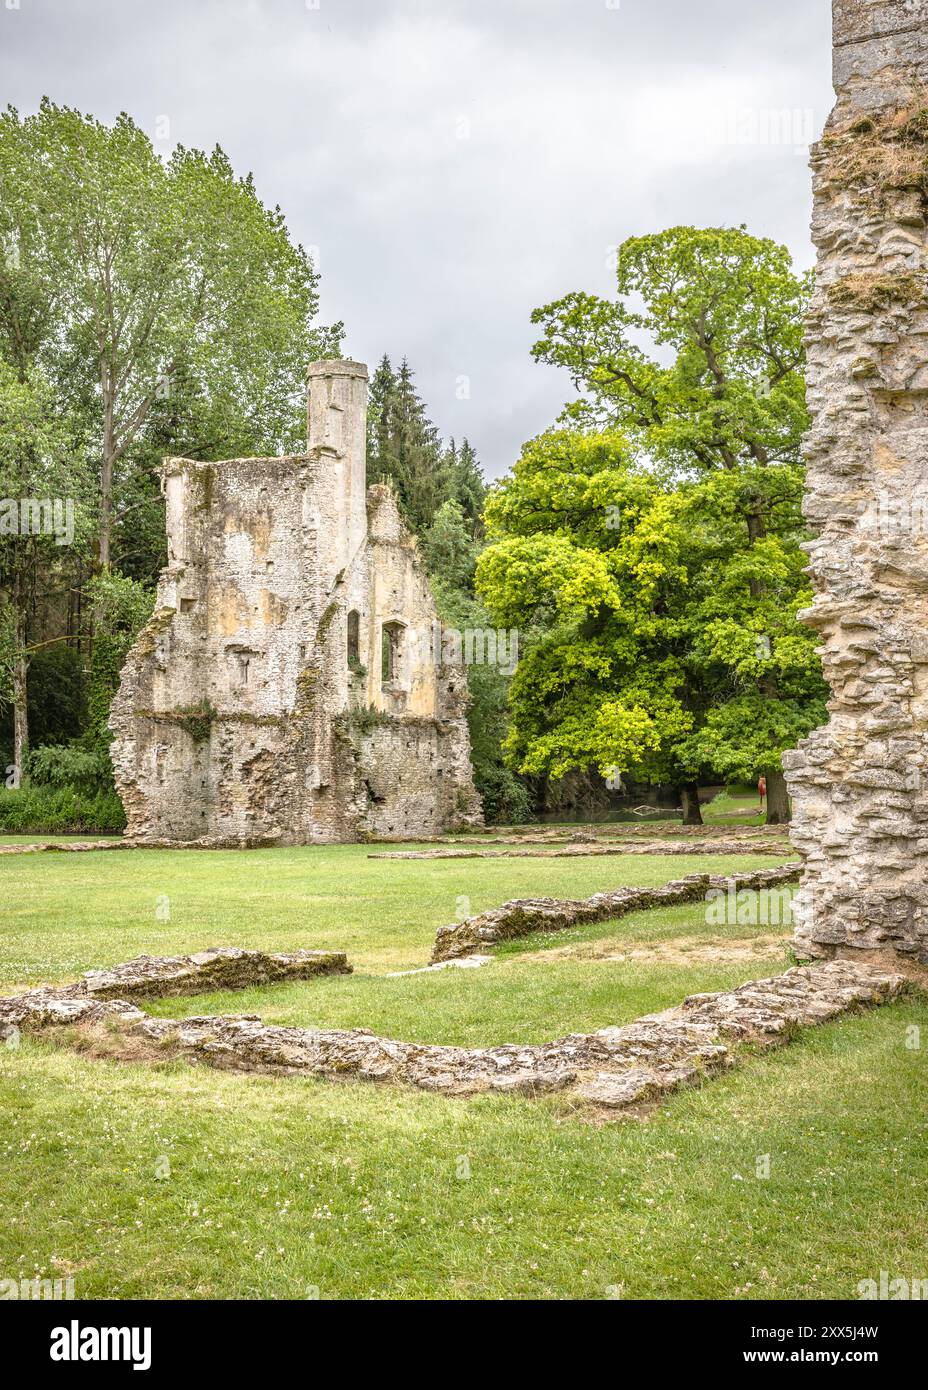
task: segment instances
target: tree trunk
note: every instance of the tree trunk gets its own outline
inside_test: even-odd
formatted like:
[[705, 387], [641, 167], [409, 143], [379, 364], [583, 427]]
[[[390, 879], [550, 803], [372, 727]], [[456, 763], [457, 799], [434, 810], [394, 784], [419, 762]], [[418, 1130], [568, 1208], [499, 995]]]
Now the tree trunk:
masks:
[[698, 825], [703, 824], [699, 799], [699, 790], [697, 782], [684, 783], [679, 789], [680, 798], [683, 812], [682, 821], [683, 825]]
[[111, 552], [113, 465], [112, 457], [104, 453], [101, 474], [101, 491], [99, 525], [99, 544], [98, 559], [101, 572], [109, 569]]
[[784, 824], [789, 823], [791, 816], [790, 803], [785, 778], [781, 771], [769, 771], [765, 773], [767, 790], [767, 809], [766, 824]]
[[116, 449], [115, 426], [115, 405], [113, 381], [113, 375], [105, 366], [101, 373], [101, 386], [103, 402], [103, 428], [100, 497], [98, 562], [101, 572], [110, 567], [113, 499], [113, 486]]
[[13, 706], [14, 760], [14, 775], [21, 786], [26, 780], [25, 766], [29, 748], [27, 675], [28, 667], [26, 624], [27, 620], [25, 585], [23, 572], [18, 568], [13, 575], [14, 633]]

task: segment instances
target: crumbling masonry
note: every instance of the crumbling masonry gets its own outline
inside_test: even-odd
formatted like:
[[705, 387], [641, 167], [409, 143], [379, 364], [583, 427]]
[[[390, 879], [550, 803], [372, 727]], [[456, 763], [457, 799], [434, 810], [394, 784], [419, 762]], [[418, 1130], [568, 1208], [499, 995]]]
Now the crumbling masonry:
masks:
[[818, 536], [808, 547], [817, 596], [805, 619], [820, 631], [825, 674], [832, 688], [831, 721], [784, 759], [794, 803], [793, 842], [806, 861], [803, 882], [794, 907], [797, 951], [806, 956], [852, 955], [861, 948], [899, 954], [928, 966], [928, 471], [928, 7], [923, 0], [834, 0], [834, 83], [838, 101], [813, 156], [815, 191], [813, 233], [818, 253], [816, 293], [809, 323], [809, 399], [815, 421], [805, 444], [808, 469], [806, 515]]
[[295, 843], [414, 838], [480, 822], [480, 805], [473, 786], [466, 719], [467, 689], [463, 668], [442, 660], [435, 607], [415, 544], [387, 487], [366, 485], [367, 368], [353, 361], [313, 363], [308, 374], [308, 452], [294, 457], [238, 459], [214, 464], [169, 458], [164, 466], [169, 563], [160, 577], [155, 613], [129, 655], [111, 717], [114, 768], [132, 839], [216, 844]]

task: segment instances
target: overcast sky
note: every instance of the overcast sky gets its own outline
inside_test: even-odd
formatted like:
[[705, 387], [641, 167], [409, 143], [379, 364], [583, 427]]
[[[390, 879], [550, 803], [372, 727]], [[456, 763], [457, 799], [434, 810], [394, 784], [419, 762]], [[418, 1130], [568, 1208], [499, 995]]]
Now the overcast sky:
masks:
[[564, 373], [532, 362], [530, 310], [574, 288], [611, 293], [610, 249], [627, 237], [682, 223], [739, 225], [787, 243], [800, 266], [810, 264], [808, 138], [818, 135], [831, 104], [830, 0], [465, 0], [0, 0], [0, 97], [27, 113], [46, 95], [109, 121], [125, 109], [160, 148], [223, 145], [238, 172], [253, 171], [262, 200], [282, 207], [294, 237], [317, 254], [322, 274], [322, 320], [346, 322], [346, 354], [373, 365], [383, 352], [409, 359], [430, 412], [443, 435], [469, 436], [491, 477], [508, 469], [524, 440], [549, 425], [572, 390]]

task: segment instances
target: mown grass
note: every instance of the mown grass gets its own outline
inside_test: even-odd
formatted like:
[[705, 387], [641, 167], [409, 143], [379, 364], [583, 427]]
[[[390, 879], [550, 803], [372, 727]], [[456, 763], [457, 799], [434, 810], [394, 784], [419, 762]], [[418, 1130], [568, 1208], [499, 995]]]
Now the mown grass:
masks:
[[714, 797], [712, 801], [702, 806], [703, 820], [708, 823], [720, 822], [720, 830], [725, 823], [741, 825], [759, 825], [764, 823], [766, 818], [765, 809], [761, 807], [758, 794], [755, 789], [740, 788], [730, 788]]
[[[646, 1122], [597, 1123], [562, 1094], [540, 1100], [487, 1096], [460, 1100], [366, 1083], [231, 1075], [172, 1062], [144, 1065], [96, 1060], [49, 1039], [0, 1050], [0, 1277], [74, 1278], [77, 1297], [458, 1299], [853, 1297], [862, 1278], [928, 1275], [924, 1214], [928, 1183], [928, 1048], [913, 1048], [913, 1024], [928, 1039], [928, 1003], [913, 997], [809, 1031], [783, 1051], [745, 1056], [732, 1072], [670, 1099]], [[621, 882], [659, 882], [708, 866], [713, 872], [769, 862], [693, 856], [565, 861], [369, 861], [360, 846], [240, 854], [108, 853], [0, 859], [5, 908], [0, 935], [4, 979], [15, 986], [147, 951], [184, 950], [216, 942], [272, 946], [345, 946], [359, 968], [354, 976], [162, 1003], [156, 1012], [252, 1011], [278, 1022], [369, 1027], [393, 1037], [460, 1043], [535, 1041], [635, 1017], [700, 989], [725, 988], [759, 972], [750, 962], [599, 961], [552, 956], [536, 936], [525, 954], [507, 946], [484, 968], [384, 979], [383, 971], [423, 964], [436, 926], [454, 918], [457, 897], [468, 896], [473, 910], [526, 892], [584, 894]], [[771, 934], [769, 925], [712, 926], [700, 904], [632, 916], [585, 932], [613, 934], [616, 944], [698, 943]], [[170, 897], [170, 921], [155, 916], [158, 895]], [[584, 944], [564, 933], [554, 943]]]
[[[857, 1283], [880, 1272], [923, 1277], [928, 1259], [924, 1222], [928, 1152], [924, 1055], [905, 1050], [906, 1024], [927, 1021], [924, 1007], [909, 1002], [812, 1031], [783, 1052], [753, 1058], [739, 1070], [671, 1100], [648, 1122], [593, 1126], [566, 1112], [562, 1102], [483, 1098], [464, 1101], [354, 1083], [248, 1078], [170, 1065], [154, 1068], [93, 1061], [37, 1043], [0, 1056], [0, 1101], [5, 1112], [0, 1267], [9, 1278], [74, 1276], [77, 1297], [278, 1298], [566, 1298], [625, 1298], [854, 1297]], [[763, 1155], [770, 1155], [770, 1177], [756, 1176]]]
[[[618, 884], [655, 885], [695, 872], [725, 873], [745, 866], [736, 856], [634, 856], [630, 858], [445, 860], [423, 861], [373, 860], [363, 845], [215, 852], [149, 850], [0, 856], [0, 891], [5, 905], [0, 931], [0, 982], [16, 984], [67, 978], [84, 969], [124, 960], [140, 953], [167, 954], [220, 945], [262, 946], [279, 950], [306, 947], [343, 949], [358, 970], [401, 970], [427, 963], [437, 927], [512, 898], [532, 896], [582, 897]], [[783, 862], [782, 857], [750, 856], [751, 868]]]

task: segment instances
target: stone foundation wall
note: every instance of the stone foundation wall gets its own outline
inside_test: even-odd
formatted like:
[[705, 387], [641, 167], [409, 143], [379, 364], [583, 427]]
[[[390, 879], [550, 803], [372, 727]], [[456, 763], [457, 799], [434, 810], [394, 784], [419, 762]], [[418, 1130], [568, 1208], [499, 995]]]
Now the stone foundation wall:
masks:
[[781, 887], [798, 879], [799, 865], [790, 864], [727, 877], [696, 873], [654, 888], [624, 887], [596, 894], [584, 900], [561, 900], [550, 898], [514, 900], [451, 925], [438, 927], [431, 959], [434, 964], [488, 950], [499, 942], [539, 932], [556, 932], [575, 927], [613, 920], [644, 909], [674, 906], [705, 900], [711, 890], [737, 893], [744, 890], [761, 892]]
[[838, 100], [815, 152], [813, 234], [818, 254], [815, 295], [808, 326], [808, 394], [814, 422], [806, 441], [807, 479], [806, 515], [818, 537], [807, 548], [817, 595], [805, 619], [821, 633], [824, 670], [831, 687], [830, 722], [784, 759], [794, 803], [793, 842], [804, 858], [804, 877], [794, 908], [797, 950], [808, 956], [825, 956], [860, 948], [898, 952], [928, 966], [928, 339], [928, 23], [923, 5], [901, 0], [878, 4], [839, 0], [834, 4], [834, 80]]
[[[112, 998], [107, 987], [118, 979], [137, 996], [196, 992], [198, 956], [155, 961], [143, 958], [104, 972], [89, 972], [79, 984], [57, 988], [42, 987], [0, 1001], [0, 1043], [16, 1044], [21, 1032], [70, 1027], [73, 1039], [113, 1059], [123, 1056], [137, 1064], [144, 1052], [160, 1062], [176, 1057], [236, 1072], [313, 1076], [415, 1086], [428, 1091], [464, 1096], [482, 1092], [530, 1096], [569, 1090], [578, 1102], [613, 1111], [651, 1106], [680, 1087], [695, 1085], [735, 1063], [743, 1043], [764, 1047], [789, 1041], [797, 1029], [817, 1025], [851, 1010], [891, 1001], [905, 992], [905, 978], [862, 963], [834, 962], [748, 983], [730, 991], [690, 996], [678, 1007], [589, 1034], [573, 1034], [539, 1045], [511, 1044], [480, 1048], [418, 1044], [380, 1037], [366, 1029], [322, 1030], [266, 1024], [256, 1015], [213, 1015], [176, 1019], [148, 1017], [130, 998]], [[251, 960], [262, 953], [226, 950], [239, 974], [233, 985], [244, 986], [249, 969], [307, 970], [307, 952]], [[215, 959], [203, 963], [201, 987], [212, 988]], [[104, 997], [93, 996], [87, 984], [101, 976]], [[345, 958], [332, 956], [329, 969], [340, 972]]]

